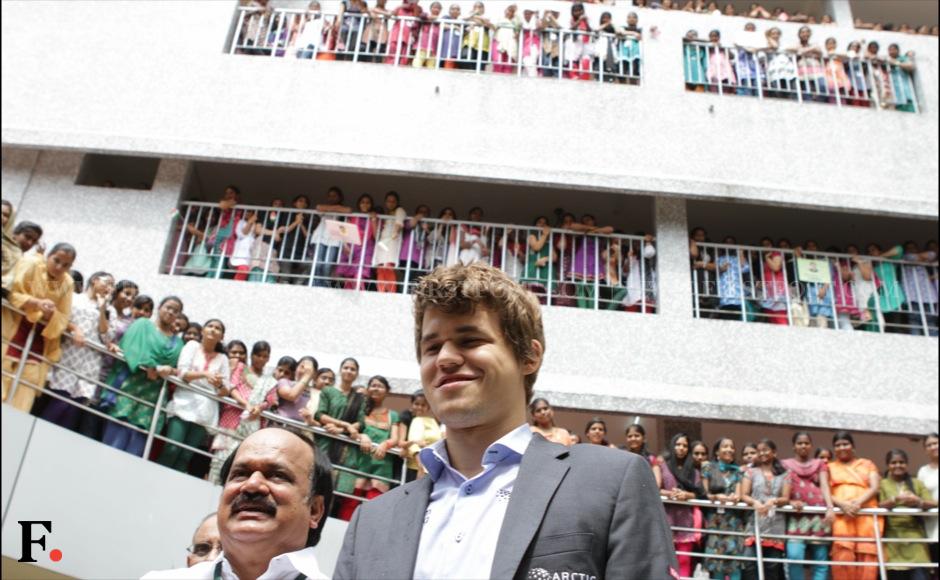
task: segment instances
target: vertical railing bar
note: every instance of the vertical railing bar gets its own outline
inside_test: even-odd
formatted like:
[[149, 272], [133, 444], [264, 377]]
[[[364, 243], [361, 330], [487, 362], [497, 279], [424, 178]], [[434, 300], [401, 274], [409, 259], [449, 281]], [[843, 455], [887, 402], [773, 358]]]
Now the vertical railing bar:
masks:
[[[221, 272], [226, 258], [226, 253], [223, 242], [220, 248], [217, 266], [216, 267], [216, 276], [217, 280], [221, 276]], [[222, 223], [223, 210], [220, 209], [219, 221], [215, 232], [216, 245], [219, 245], [219, 233]], [[232, 211], [233, 233], [234, 235], [234, 228], [238, 226], [234, 222], [236, 214], [234, 206], [230, 211]]]
[[549, 241], [550, 247], [549, 249], [548, 276], [546, 292], [546, 305], [551, 307], [552, 303], [553, 285], [554, 287], [553, 267], [554, 261], [552, 258], [555, 252], [555, 245], [554, 241], [555, 231], [553, 228], [550, 232]]
[[[438, 36], [437, 47], [435, 55], [435, 69], [439, 70], [441, 66], [444, 31], [445, 29], [442, 23], [439, 22], [435, 24], [438, 28]], [[448, 48], [450, 51], [453, 39], [453, 35], [451, 34], [448, 44]]]
[[[599, 310], [599, 292], [600, 284], [599, 286], [600, 276], [599, 253], [599, 246], [601, 242], [601, 238], [596, 236], [595, 235], [593, 247], [594, 251], [594, 278], [593, 282], [594, 290], [594, 310]], [[584, 240], [587, 242], [588, 238]]]
[[[367, 253], [368, 241], [370, 235], [377, 237], [372, 230], [372, 220], [368, 215], [365, 217], [366, 223], [365, 232], [361, 241], [361, 245], [359, 262], [356, 279], [356, 291], [363, 291], [362, 277], [362, 273], [364, 266], [364, 261], [366, 253]], [[381, 216], [377, 216], [376, 220], [381, 219]], [[380, 228], [376, 227], [376, 231]]]
[[[271, 259], [276, 241], [275, 240], [277, 235], [278, 225], [281, 221], [280, 216], [281, 216], [280, 209], [278, 209], [271, 235], [267, 254], [262, 274], [262, 282], [265, 283], [268, 281]], [[267, 222], [267, 217], [270, 217], [270, 211], [266, 209], [266, 217], [265, 222]], [[262, 231], [264, 228], [264, 222], [262, 225]], [[263, 236], [263, 230], [262, 232], [262, 238]]]
[[786, 260], [788, 252], [780, 251], [782, 258], [782, 266], [781, 271], [783, 275], [785, 296], [787, 312], [788, 325], [793, 326], [792, 308], [790, 294], [790, 283], [787, 274], [787, 264]]
[[[929, 327], [927, 321], [925, 303], [921, 289], [920, 280], [917, 270], [913, 269], [921, 266], [910, 267], [911, 271], [911, 277], [915, 287], [919, 306], [918, 308], [925, 337], [929, 336]], [[925, 277], [930, 277], [925, 266], [923, 272], [924, 270]]]
[[[20, 360], [18, 364], [16, 372], [14, 375], [13, 382], [7, 396], [7, 400], [12, 401], [20, 385], [22, 378], [34, 340], [37, 324], [33, 324], [28, 335], [21, 353]], [[36, 385], [41, 388], [43, 385]]]
[[[357, 63], [359, 59], [360, 49], [362, 38], [362, 30], [366, 24], [364, 15], [357, 15], [360, 21], [358, 28], [357, 26], [356, 40], [353, 57], [353, 62]], [[348, 43], [347, 48], [348, 50]]]
[[752, 513], [754, 520], [755, 541], [756, 559], [757, 574], [758, 580], [764, 580], [763, 555], [762, 544], [760, 530], [760, 518], [757, 510], [753, 510]]
[[878, 514], [872, 514], [873, 522], [873, 532], [876, 540], [877, 560], [879, 571], [880, 580], [887, 580], [888, 578], [885, 563], [885, 559], [881, 534], [879, 527]]
[[880, 303], [880, 299], [879, 284], [880, 278], [877, 274], [875, 266], [878, 261], [877, 259], [870, 259], [872, 275], [872, 279], [871, 282], [874, 287], [874, 292], [870, 300], [874, 300], [877, 321], [875, 320], [881, 334], [885, 333], [887, 329], [887, 322], [882, 311]]
[[[741, 259], [744, 255], [741, 248], [736, 248], [734, 256], [735, 266], [737, 269], [737, 274], [739, 286], [738, 290], [740, 294], [739, 298], [741, 302], [741, 322], [747, 322], [746, 313], [746, 300], [743, 279], [743, 267], [741, 263]], [[748, 261], [748, 265], [750, 266], [750, 261]]]
[[[316, 239], [313, 254], [310, 277], [307, 287], [311, 287], [317, 278], [317, 268], [321, 251], [321, 247], [323, 243], [324, 234], [323, 233], [326, 229], [324, 222], [327, 218], [329, 214], [314, 210], [311, 219], [311, 225], [313, 222], [313, 216], [319, 216], [321, 228], [316, 228], [319, 233]], [[308, 247], [310, 244], [309, 239], [313, 237], [315, 232], [311, 229], [308, 233]], [[327, 248], [326, 253], [329, 253]]]
[[239, 7], [239, 14], [235, 30], [233, 37], [232, 44], [230, 48], [229, 53], [230, 55], [234, 55], [239, 45], [238, 42], [241, 37], [245, 19], [246, 9]]
[[414, 247], [414, 242], [419, 230], [420, 223], [416, 221], [412, 229], [409, 238], [408, 247], [406, 251], [405, 268], [403, 283], [402, 293], [407, 295], [409, 287], [412, 258]]
[[167, 383], [166, 379], [163, 379], [154, 410], [154, 412], [149, 429], [147, 434], [147, 438], [142, 456], [145, 460], [149, 457], [161, 411], [162, 406], [162, 402], [165, 396], [167, 387]]
[[[175, 275], [176, 267], [179, 258], [179, 254], [182, 247], [183, 241], [188, 234], [187, 228], [188, 228], [190, 214], [192, 206], [186, 203], [186, 213], [180, 228], [180, 233], [176, 249], [173, 255], [169, 272], [170, 275]], [[173, 226], [171, 222], [171, 233]]]
[[832, 261], [832, 256], [827, 256], [827, 265], [830, 273], [831, 283], [829, 287], [830, 306], [832, 311], [831, 314], [833, 322], [833, 329], [839, 330], [838, 314], [835, 299], [836, 283], [841, 283], [841, 273], [838, 264], [838, 260], [836, 260], [836, 278], [834, 278], [832, 274], [833, 270], [831, 259]]

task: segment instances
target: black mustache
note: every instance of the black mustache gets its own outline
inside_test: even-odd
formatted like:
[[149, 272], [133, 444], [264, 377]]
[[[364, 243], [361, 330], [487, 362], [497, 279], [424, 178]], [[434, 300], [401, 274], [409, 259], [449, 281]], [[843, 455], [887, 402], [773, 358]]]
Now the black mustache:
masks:
[[239, 494], [233, 502], [231, 510], [233, 514], [248, 510], [261, 512], [272, 516], [276, 515], [277, 507], [271, 500], [265, 500], [244, 494]]

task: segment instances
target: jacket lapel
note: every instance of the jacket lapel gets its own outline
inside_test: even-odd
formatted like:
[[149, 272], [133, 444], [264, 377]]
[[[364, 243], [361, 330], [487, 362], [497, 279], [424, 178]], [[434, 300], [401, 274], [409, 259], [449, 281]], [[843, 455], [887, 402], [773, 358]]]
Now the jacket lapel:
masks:
[[[425, 477], [405, 486], [403, 496], [395, 506], [392, 521], [403, 525], [395, 525], [397, 532], [388, 536], [388, 546], [376, 552], [382, 555], [381, 560], [374, 562], [376, 577], [383, 576], [389, 578], [413, 578], [414, 571], [424, 519], [433, 485], [431, 477]], [[403, 557], [387, 558], [388, 554], [396, 554]]]
[[569, 467], [562, 459], [568, 454], [567, 448], [561, 445], [548, 442], [542, 436], [535, 434], [522, 459], [518, 476], [513, 487], [512, 494], [499, 535], [490, 578], [513, 578], [525, 553], [532, 541], [541, 523], [552, 497], [568, 471]]

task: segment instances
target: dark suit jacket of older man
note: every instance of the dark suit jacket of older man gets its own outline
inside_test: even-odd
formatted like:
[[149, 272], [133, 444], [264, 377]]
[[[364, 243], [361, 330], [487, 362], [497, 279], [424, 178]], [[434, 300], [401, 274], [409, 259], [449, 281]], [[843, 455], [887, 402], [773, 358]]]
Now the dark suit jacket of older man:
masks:
[[[570, 448], [546, 441], [541, 435], [535, 434], [523, 457], [500, 533], [490, 577], [497, 579], [542, 580], [668, 580], [678, 577], [672, 538], [652, 472], [646, 460], [635, 454], [593, 445], [576, 445]], [[337, 580], [405, 579], [413, 577], [424, 516], [433, 484], [429, 476], [396, 489], [360, 506], [350, 523], [333, 577]]]

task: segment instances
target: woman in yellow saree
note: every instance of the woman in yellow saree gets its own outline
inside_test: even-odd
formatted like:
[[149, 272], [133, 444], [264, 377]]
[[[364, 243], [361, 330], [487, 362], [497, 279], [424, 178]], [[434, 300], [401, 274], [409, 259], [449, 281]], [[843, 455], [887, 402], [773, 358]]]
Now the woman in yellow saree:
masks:
[[25, 412], [30, 412], [34, 400], [45, 384], [49, 363], [57, 362], [61, 356], [60, 337], [69, 326], [73, 288], [73, 279], [68, 274], [76, 255], [75, 249], [70, 244], [60, 243], [53, 247], [46, 258], [40, 254], [24, 257], [16, 264], [8, 297], [11, 304], [26, 315], [7, 308], [2, 309], [3, 370], [2, 387], [2, 401], [7, 401], [14, 377], [17, 373], [30, 330], [36, 325], [36, 332], [22, 370], [21, 381], [12, 398], [12, 406]]

